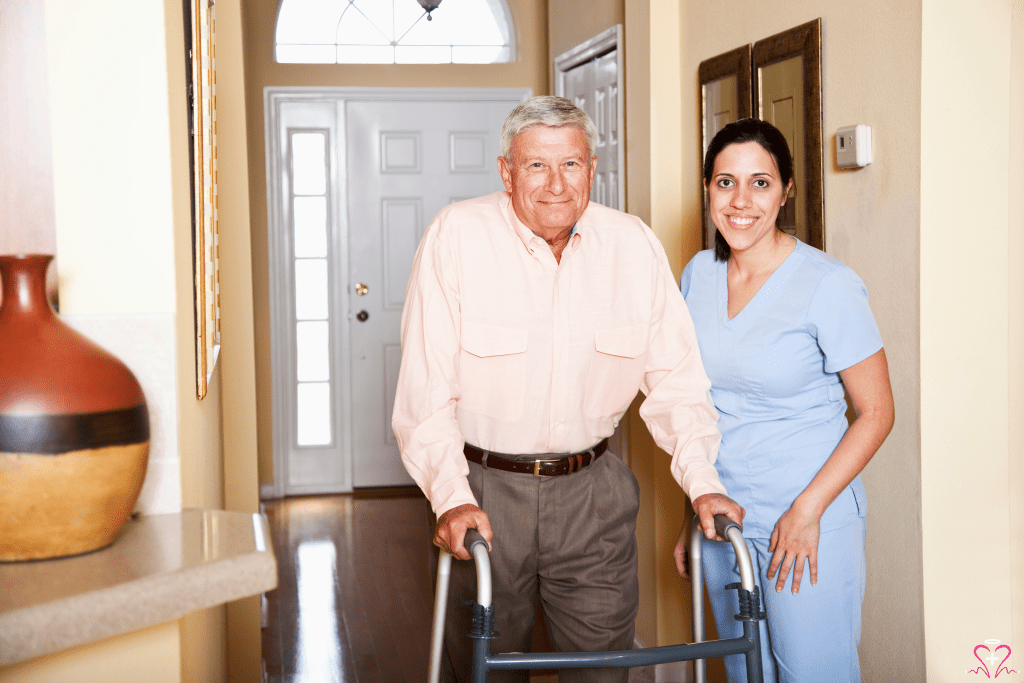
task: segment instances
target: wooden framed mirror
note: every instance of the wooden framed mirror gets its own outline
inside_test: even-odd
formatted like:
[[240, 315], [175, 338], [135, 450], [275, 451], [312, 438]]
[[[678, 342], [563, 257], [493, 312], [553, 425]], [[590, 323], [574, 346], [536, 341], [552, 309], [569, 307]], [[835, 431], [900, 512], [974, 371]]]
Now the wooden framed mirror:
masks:
[[794, 166], [794, 184], [789, 200], [779, 213], [778, 224], [781, 229], [816, 248], [824, 249], [821, 55], [821, 22], [820, 18], [754, 43], [752, 51], [752, 84], [754, 116], [774, 124], [785, 136], [793, 154]]
[[[751, 116], [751, 47], [749, 44], [700, 62], [698, 74], [700, 90], [701, 118], [701, 144], [698, 168], [702, 170], [705, 153], [711, 140], [720, 129], [732, 121]], [[703, 191], [702, 207], [702, 244], [705, 249], [713, 247], [715, 228], [709, 216], [707, 192]]]

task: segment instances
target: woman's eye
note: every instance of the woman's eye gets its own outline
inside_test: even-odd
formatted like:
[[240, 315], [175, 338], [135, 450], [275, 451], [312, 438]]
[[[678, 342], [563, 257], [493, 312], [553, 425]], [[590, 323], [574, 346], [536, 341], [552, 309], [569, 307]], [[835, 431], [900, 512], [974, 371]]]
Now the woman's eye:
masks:
[[731, 179], [723, 178], [718, 181], [718, 186], [721, 188], [727, 188], [732, 186], [732, 182]]
[[761, 188], [765, 188], [769, 186], [769, 184], [767, 180], [762, 179], [758, 179], [754, 182], [755, 186]]

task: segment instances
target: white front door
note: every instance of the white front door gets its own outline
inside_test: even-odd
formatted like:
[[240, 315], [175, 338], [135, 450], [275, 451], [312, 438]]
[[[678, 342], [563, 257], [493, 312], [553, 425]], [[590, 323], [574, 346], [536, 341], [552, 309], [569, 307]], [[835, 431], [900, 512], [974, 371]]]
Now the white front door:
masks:
[[411, 484], [401, 463], [390, 423], [400, 358], [399, 323], [413, 257], [424, 230], [438, 210], [449, 203], [502, 189], [496, 168], [501, 124], [509, 111], [530, 94], [524, 89], [270, 89], [266, 96], [267, 120], [275, 484], [265, 495], [341, 492], [354, 488]]
[[412, 483], [401, 462], [391, 420], [401, 356], [399, 329], [407, 284], [417, 246], [430, 219], [447, 204], [503, 189], [496, 162], [500, 152], [500, 126], [515, 102], [360, 101], [347, 103], [346, 117], [349, 212], [349, 318], [350, 322], [353, 477], [354, 487], [386, 486]]

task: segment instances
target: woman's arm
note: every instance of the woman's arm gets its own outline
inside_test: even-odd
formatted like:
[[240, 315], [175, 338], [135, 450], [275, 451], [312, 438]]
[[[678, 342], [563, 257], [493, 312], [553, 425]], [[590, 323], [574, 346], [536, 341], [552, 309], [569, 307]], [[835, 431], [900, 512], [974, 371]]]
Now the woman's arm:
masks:
[[890, 433], [894, 422], [894, 406], [885, 353], [883, 348], [871, 356], [839, 373], [852, 402], [856, 417], [827, 461], [789, 509], [776, 524], [770, 540], [769, 550], [773, 553], [767, 575], [770, 580], [781, 565], [776, 590], [782, 591], [789, 572], [793, 570], [792, 593], [798, 593], [806, 558], [809, 562], [811, 585], [817, 582], [817, 552], [821, 517], [827, 508], [864, 468]]

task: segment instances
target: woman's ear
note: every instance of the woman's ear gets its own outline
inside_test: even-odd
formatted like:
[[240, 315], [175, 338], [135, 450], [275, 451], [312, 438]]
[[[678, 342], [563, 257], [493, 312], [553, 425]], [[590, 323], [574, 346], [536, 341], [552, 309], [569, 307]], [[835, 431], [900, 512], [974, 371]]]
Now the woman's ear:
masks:
[[790, 195], [792, 189], [794, 185], [793, 179], [790, 180], [786, 187], [785, 193], [782, 199], [780, 206], [784, 206]]

